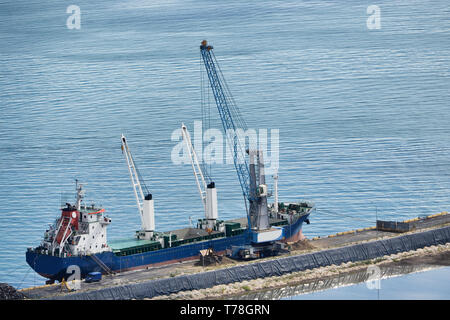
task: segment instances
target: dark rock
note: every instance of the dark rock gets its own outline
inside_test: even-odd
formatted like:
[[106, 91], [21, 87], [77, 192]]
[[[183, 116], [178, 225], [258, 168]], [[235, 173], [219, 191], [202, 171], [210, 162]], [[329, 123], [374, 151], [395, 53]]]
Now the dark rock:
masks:
[[21, 294], [23, 293], [17, 291], [14, 287], [11, 286], [6, 283], [0, 283], [0, 300], [21, 300], [25, 298], [24, 294]]

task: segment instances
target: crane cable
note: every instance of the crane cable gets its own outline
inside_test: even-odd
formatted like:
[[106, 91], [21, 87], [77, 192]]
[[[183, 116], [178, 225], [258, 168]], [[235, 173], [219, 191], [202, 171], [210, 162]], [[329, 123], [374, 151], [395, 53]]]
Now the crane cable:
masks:
[[[200, 164], [203, 174], [205, 178], [208, 183], [212, 182], [212, 167], [210, 159], [211, 158], [205, 159], [204, 156], [205, 143], [203, 137], [204, 133], [211, 127], [211, 118], [210, 95], [210, 91], [209, 87], [205, 83], [205, 72], [202, 66], [202, 58], [201, 53], [199, 57], [200, 60], [199, 65], [200, 69], [201, 95], [201, 102], [202, 124], [202, 135], [201, 139], [202, 143], [202, 152], [200, 155]], [[205, 162], [209, 162], [209, 165]]]
[[[141, 185], [145, 191], [145, 195], [150, 194], [148, 187], [146, 186], [145, 181], [142, 176], [140, 172], [132, 154], [131, 151], [128, 150], [132, 163], [134, 163], [134, 167], [136, 171], [137, 175], [137, 179], [138, 178]], [[123, 147], [122, 150], [122, 152], [126, 152], [126, 150], [123, 150]]]
[[237, 105], [232, 94], [227, 82], [224, 76], [223, 75], [222, 71], [213, 51], [211, 51], [211, 53], [218, 71], [218, 75], [221, 81], [224, 85], [224, 92], [227, 97], [229, 100], [231, 108], [231, 110], [233, 113], [233, 120], [235, 120], [237, 124], [236, 128], [242, 128], [245, 132], [248, 128], [247, 125], [241, 114], [240, 110]]

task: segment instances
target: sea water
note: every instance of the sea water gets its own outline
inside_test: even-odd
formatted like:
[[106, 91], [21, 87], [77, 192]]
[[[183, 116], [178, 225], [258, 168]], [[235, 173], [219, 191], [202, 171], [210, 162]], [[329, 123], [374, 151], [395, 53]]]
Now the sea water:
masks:
[[[311, 237], [374, 225], [376, 219], [401, 220], [449, 210], [450, 172], [450, 71], [450, 13], [447, 1], [377, 1], [379, 20], [374, 20], [370, 1], [154, 1], [135, 0], [113, 1], [0, 1], [0, 281], [20, 287], [42, 284], [44, 279], [34, 273], [25, 261], [25, 248], [39, 245], [46, 227], [59, 215], [60, 202], [75, 191], [75, 178], [85, 183], [87, 201], [103, 205], [113, 221], [107, 232], [110, 239], [131, 237], [141, 225], [124, 158], [120, 148], [120, 134], [125, 133], [139, 169], [155, 199], [156, 227], [161, 231], [184, 227], [204, 215], [190, 164], [179, 165], [173, 162], [172, 151], [179, 141], [171, 138], [183, 121], [190, 130], [202, 119], [199, 44], [205, 38], [211, 43], [231, 91], [249, 128], [279, 135], [279, 190], [280, 201], [307, 199], [314, 201], [317, 208], [310, 217], [311, 225], [304, 225], [304, 235]], [[211, 164], [211, 174], [217, 186], [220, 218], [229, 219], [246, 215], [242, 195], [233, 164]], [[211, 127], [222, 129], [211, 95], [210, 114]], [[78, 27], [73, 16], [72, 5], [78, 7]]]

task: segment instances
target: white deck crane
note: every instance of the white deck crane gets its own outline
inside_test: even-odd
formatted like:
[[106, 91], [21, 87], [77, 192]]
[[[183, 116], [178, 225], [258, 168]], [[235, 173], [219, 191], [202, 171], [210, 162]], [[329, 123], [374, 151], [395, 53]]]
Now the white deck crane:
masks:
[[199, 193], [203, 204], [205, 212], [205, 218], [204, 223], [202, 223], [200, 227], [204, 229], [216, 230], [216, 222], [218, 218], [217, 191], [214, 182], [207, 183], [200, 165], [197, 154], [192, 144], [190, 136], [186, 126], [182, 123], [182, 137], [188, 152], [194, 174]]
[[[132, 184], [141, 221], [141, 230], [137, 232], [137, 239], [144, 239], [148, 240], [152, 238], [155, 230], [154, 207], [154, 202], [152, 198], [152, 195], [148, 190], [136, 166], [133, 158], [128, 146], [125, 136], [122, 133], [121, 139], [122, 147], [122, 152], [125, 156]], [[143, 188], [146, 190], [144, 194]]]

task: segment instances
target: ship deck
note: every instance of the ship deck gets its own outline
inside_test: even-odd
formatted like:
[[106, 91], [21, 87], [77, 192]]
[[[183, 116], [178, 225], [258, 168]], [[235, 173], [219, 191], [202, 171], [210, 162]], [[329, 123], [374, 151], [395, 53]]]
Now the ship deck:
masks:
[[[227, 233], [217, 231], [213, 231], [209, 233], [206, 230], [189, 227], [164, 232], [164, 235], [168, 238], [164, 241], [172, 241], [172, 246], [176, 246], [203, 240], [222, 237], [225, 237]], [[148, 240], [132, 238], [127, 238], [123, 239], [117, 239], [108, 241], [108, 244], [114, 253], [124, 255], [135, 252], [135, 251], [146, 248], [151, 247], [151, 250], [156, 250], [161, 249], [159, 241]], [[235, 233], [239, 233], [246, 229], [248, 224], [247, 217], [223, 221], [227, 225], [234, 225]], [[279, 226], [287, 224], [287, 220], [270, 218], [268, 223], [272, 226]], [[172, 239], [168, 240], [170, 236]], [[233, 224], [239, 224], [237, 226]]]

